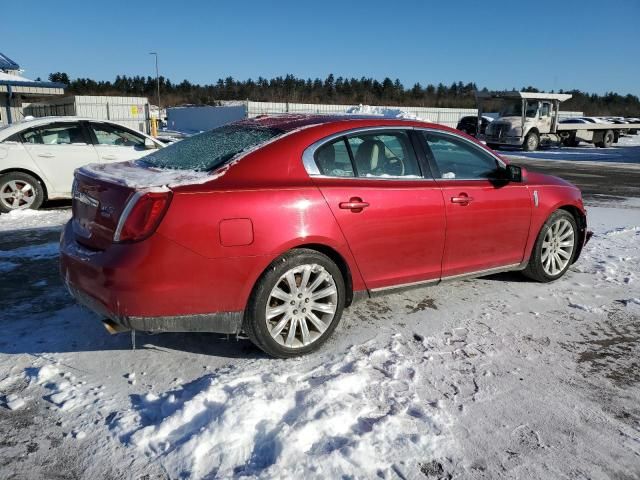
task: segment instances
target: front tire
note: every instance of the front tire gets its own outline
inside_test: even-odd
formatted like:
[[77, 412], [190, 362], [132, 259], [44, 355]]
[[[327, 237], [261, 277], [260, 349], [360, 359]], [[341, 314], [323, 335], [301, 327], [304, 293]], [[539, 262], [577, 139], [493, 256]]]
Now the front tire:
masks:
[[522, 147], [524, 151], [534, 151], [538, 149], [540, 142], [539, 135], [535, 132], [529, 132], [525, 139]]
[[0, 212], [7, 213], [14, 210], [37, 209], [43, 204], [45, 195], [43, 187], [39, 181], [34, 177], [28, 174], [21, 172], [11, 172], [0, 176]]
[[280, 358], [287, 358], [309, 353], [318, 349], [328, 339], [339, 323], [345, 303], [345, 285], [341, 271], [333, 261], [325, 255], [311, 249], [296, 249], [285, 254], [273, 262], [259, 279], [250, 298], [243, 325], [243, 329], [253, 343], [269, 355]]
[[577, 249], [578, 230], [575, 218], [568, 212], [564, 210], [556, 210], [546, 221], [539, 232], [530, 260], [522, 274], [534, 280], [545, 283], [558, 279], [565, 274], [572, 262]]

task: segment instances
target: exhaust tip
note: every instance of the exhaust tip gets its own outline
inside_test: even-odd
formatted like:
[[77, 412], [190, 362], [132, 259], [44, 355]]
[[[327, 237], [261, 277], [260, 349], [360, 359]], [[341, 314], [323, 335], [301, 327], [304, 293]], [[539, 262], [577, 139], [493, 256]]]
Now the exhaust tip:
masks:
[[115, 322], [110, 319], [103, 319], [102, 322], [103, 325], [108, 332], [109, 333], [113, 335], [119, 333], [126, 332], [130, 331], [130, 329], [119, 324]]

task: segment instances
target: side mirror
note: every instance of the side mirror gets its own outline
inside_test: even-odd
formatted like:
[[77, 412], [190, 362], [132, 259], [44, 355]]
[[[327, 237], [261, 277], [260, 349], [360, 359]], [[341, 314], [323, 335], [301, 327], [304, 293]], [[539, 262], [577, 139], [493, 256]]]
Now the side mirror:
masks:
[[145, 138], [144, 145], [145, 149], [149, 150], [158, 148], [156, 144], [149, 138]]
[[518, 183], [522, 183], [526, 178], [526, 172], [525, 168], [517, 165], [509, 164], [506, 167], [506, 179], [510, 182]]

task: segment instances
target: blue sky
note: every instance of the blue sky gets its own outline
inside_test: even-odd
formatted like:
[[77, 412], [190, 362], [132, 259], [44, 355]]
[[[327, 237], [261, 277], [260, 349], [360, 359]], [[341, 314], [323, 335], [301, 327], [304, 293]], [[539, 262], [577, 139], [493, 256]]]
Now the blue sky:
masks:
[[70, 76], [112, 80], [117, 74], [154, 75], [153, 59], [147, 52], [159, 51], [161, 73], [175, 82], [211, 83], [228, 76], [241, 79], [293, 74], [300, 77], [325, 78], [328, 73], [349, 77], [399, 78], [404, 85], [476, 81], [477, 85], [497, 89], [531, 85], [545, 90], [574, 88], [599, 93], [610, 91], [640, 95], [640, 0], [580, 1], [436, 1], [369, 0], [365, 1], [193, 1], [159, 0], [151, 2], [113, 0], [107, 3], [75, 0], [37, 1], [25, 0], [12, 7], [11, 21], [3, 21], [3, 41], [0, 50], [25, 68], [25, 76], [45, 78], [52, 71], [66, 71]]

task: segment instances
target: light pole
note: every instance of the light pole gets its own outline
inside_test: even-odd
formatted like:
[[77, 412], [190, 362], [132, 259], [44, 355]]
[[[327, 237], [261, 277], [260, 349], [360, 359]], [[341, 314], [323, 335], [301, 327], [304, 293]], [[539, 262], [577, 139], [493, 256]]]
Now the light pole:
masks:
[[158, 53], [156, 52], [151, 52], [148, 54], [156, 56], [155, 57], [155, 67], [156, 73], [157, 93], [158, 115], [158, 122], [161, 123], [161, 111], [160, 90], [159, 76], [158, 63]]

